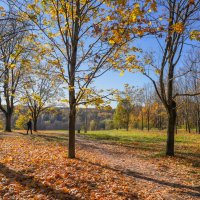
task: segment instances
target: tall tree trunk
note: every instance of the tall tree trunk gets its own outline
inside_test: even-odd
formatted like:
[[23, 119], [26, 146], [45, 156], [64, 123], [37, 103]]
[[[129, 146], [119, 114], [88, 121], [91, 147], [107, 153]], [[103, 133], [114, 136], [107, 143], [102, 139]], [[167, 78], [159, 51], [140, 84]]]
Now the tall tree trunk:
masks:
[[11, 123], [12, 113], [8, 113], [4, 116], [6, 117], [5, 121], [6, 119], [5, 124], [5, 131], [7, 132], [11, 132]]
[[33, 122], [33, 129], [36, 133], [37, 131], [37, 117], [34, 117]]
[[160, 115], [159, 120], [159, 127], [161, 131], [162, 129], [162, 117]]
[[173, 105], [173, 107], [169, 109], [168, 116], [168, 123], [167, 136], [167, 140], [166, 155], [169, 156], [174, 156], [174, 139], [175, 135], [176, 121], [176, 115], [177, 117], [176, 110], [176, 109]]
[[149, 132], [150, 128], [150, 125], [149, 120], [150, 122], [150, 115], [149, 117], [150, 113], [148, 109], [147, 114], [147, 128]]
[[189, 120], [188, 111], [187, 109], [186, 122], [186, 128], [187, 126], [186, 131], [187, 129], [190, 134], [191, 130]]
[[185, 129], [186, 133], [188, 129], [187, 124], [188, 126], [187, 121], [185, 118], [184, 122], [185, 120]]
[[75, 158], [75, 132], [76, 116], [76, 109], [75, 105], [71, 104], [70, 106], [69, 119], [69, 140], [68, 157], [71, 158]]
[[197, 119], [196, 128], [196, 132], [200, 134], [200, 110], [198, 105], [197, 110]]
[[127, 117], [126, 130], [127, 132], [129, 130], [129, 126], [130, 118], [130, 114], [128, 112]]
[[130, 130], [129, 129], [129, 122], [127, 122], [126, 127], [126, 131]]
[[85, 126], [84, 133], [87, 133], [87, 106], [85, 109]]
[[144, 129], [144, 125], [143, 118], [143, 111], [142, 113], [142, 131]]

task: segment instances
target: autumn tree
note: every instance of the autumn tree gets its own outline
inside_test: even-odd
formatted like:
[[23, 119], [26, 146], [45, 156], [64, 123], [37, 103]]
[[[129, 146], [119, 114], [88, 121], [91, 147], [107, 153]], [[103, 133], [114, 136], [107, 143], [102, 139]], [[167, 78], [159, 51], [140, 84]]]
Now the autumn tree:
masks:
[[56, 99], [57, 101], [60, 95], [61, 89], [62, 88], [59, 88], [62, 83], [59, 76], [55, 73], [57, 71], [52, 69], [55, 67], [43, 62], [43, 64], [39, 64], [33, 68], [29, 71], [29, 74], [25, 74], [23, 78], [23, 85], [21, 101], [22, 101], [23, 105], [27, 105], [28, 108], [30, 113], [33, 120], [33, 130], [37, 132], [37, 124], [38, 118], [43, 112], [52, 107], [53, 104], [55, 106]]
[[[16, 36], [6, 42], [2, 43], [0, 47], [0, 70], [1, 74], [0, 79], [0, 89], [1, 87], [0, 96], [0, 110], [4, 113], [6, 121], [5, 122], [5, 131], [11, 131], [11, 118], [14, 110], [14, 106], [16, 99], [16, 94], [23, 72], [24, 74], [28, 65], [27, 63], [25, 66], [25, 62], [28, 55], [26, 51], [27, 43], [25, 42], [25, 38], [27, 35], [27, 31], [25, 31], [27, 24], [24, 22], [19, 22], [13, 17], [13, 19], [0, 21], [0, 28], [5, 32], [10, 32]], [[21, 28], [22, 32], [19, 31]]]
[[134, 107], [139, 104], [140, 99], [141, 101], [142, 95], [142, 90], [134, 87], [127, 84], [125, 84], [124, 89], [124, 91], [120, 91], [117, 93], [117, 97], [118, 103], [114, 116], [114, 122], [116, 127], [119, 128], [121, 127], [126, 128], [127, 132], [129, 130], [131, 119], [131, 115], [132, 115], [134, 111]]
[[[161, 58], [161, 62], [157, 63], [155, 56], [146, 55], [144, 59], [145, 63], [144, 65], [143, 74], [149, 78], [152, 82], [158, 95], [166, 110], [168, 115], [167, 142], [166, 155], [170, 156], [174, 156], [174, 136], [176, 124], [177, 114], [177, 105], [176, 98], [179, 96], [192, 95], [196, 94], [181, 94], [177, 93], [174, 89], [174, 82], [176, 78], [185, 75], [183, 74], [178, 74], [177, 71], [178, 64], [180, 63], [181, 56], [186, 43], [189, 41], [189, 37], [192, 39], [198, 39], [198, 32], [194, 27], [199, 18], [200, 5], [200, 1], [176, 0], [168, 0], [166, 1], [158, 1], [160, 8], [165, 10], [165, 12], [160, 14], [159, 22], [156, 22], [157, 27], [159, 24], [159, 29], [164, 32], [155, 35], [157, 41], [160, 46], [160, 49], [162, 54]], [[148, 69], [154, 70], [158, 76], [157, 80], [152, 74], [148, 74]], [[190, 30], [193, 28], [193, 31]]]
[[[102, 0], [98, 1], [94, 0], [71, 0], [67, 1], [63, 0], [48, 0], [44, 1], [38, 0], [30, 1], [11, 0], [7, 1], [21, 11], [21, 19], [26, 20], [30, 20], [35, 27], [42, 33], [41, 40], [48, 44], [54, 51], [55, 59], [53, 62], [60, 70], [60, 72], [68, 88], [69, 108], [70, 108], [69, 119], [69, 145], [68, 158], [75, 158], [75, 136], [76, 110], [77, 106], [83, 103], [82, 98], [90, 87], [94, 80], [106, 72], [114, 66], [117, 68], [117, 60], [120, 60], [121, 47], [128, 50], [128, 47], [124, 45], [130, 40], [141, 34], [140, 28], [142, 21], [137, 22], [145, 13], [145, 9], [139, 8], [137, 4], [126, 1], [106, 1]], [[116, 23], [116, 13], [120, 13], [127, 17], [126, 11], [131, 10], [133, 11], [131, 17], [121, 23]], [[130, 21], [133, 29], [126, 29], [128, 28]], [[146, 8], [150, 1], [145, 1], [146, 3], [144, 7]], [[117, 12], [112, 8], [116, 7]], [[135, 23], [137, 26], [133, 26]], [[128, 58], [133, 60], [133, 58]]]

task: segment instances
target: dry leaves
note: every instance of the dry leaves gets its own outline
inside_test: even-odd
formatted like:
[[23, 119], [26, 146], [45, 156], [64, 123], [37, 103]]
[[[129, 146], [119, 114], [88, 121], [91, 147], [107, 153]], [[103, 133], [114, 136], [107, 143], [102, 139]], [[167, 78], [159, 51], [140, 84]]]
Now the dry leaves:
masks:
[[67, 159], [67, 153], [65, 147], [55, 142], [47, 142], [39, 138], [34, 139], [23, 137], [6, 137], [1, 140], [0, 151], [1, 151], [0, 158], [0, 195], [4, 200], [9, 199], [32, 199], [36, 200], [47, 199], [103, 199], [101, 200], [110, 199], [139, 199], [133, 186], [135, 185], [133, 180], [120, 174], [120, 173], [90, 163], [79, 159], [71, 160], [73, 159]]
[[148, 152], [134, 148], [135, 144], [131, 147], [127, 147], [95, 141], [89, 141], [79, 136], [77, 139], [77, 159], [67, 159], [66, 142], [51, 141], [48, 137], [31, 136], [23, 136], [4, 137], [0, 138], [0, 199], [34, 199], [32, 200], [60, 199], [113, 200], [128, 199], [132, 200], [137, 199], [146, 199], [151, 200], [164, 199], [168, 200], [175, 199], [187, 200], [192, 199], [198, 199], [200, 194], [199, 181], [200, 175], [196, 168], [183, 164], [180, 158], [152, 158]]

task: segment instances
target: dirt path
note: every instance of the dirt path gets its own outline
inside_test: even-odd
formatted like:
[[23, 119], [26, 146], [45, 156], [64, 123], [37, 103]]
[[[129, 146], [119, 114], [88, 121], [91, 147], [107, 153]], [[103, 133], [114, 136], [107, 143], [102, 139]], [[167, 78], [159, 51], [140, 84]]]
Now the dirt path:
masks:
[[[200, 174], [196, 173], [195, 169], [180, 162], [180, 159], [174, 158], [152, 158], [149, 152], [137, 149], [132, 146], [127, 147], [120, 145], [107, 143], [88, 139], [79, 135], [77, 137], [77, 161], [80, 165], [97, 167], [98, 169], [106, 170], [98, 173], [110, 173], [110, 175], [114, 177], [113, 173], [117, 173], [122, 175], [122, 179], [126, 184], [129, 180], [129, 187], [134, 192], [148, 200], [152, 199], [161, 200], [196, 200], [200, 198]], [[38, 152], [43, 150], [43, 147], [38, 146], [33, 142], [33, 138], [40, 142], [40, 139], [44, 139], [48, 141], [47, 146], [48, 150], [54, 148], [55, 150], [51, 153], [56, 155], [56, 151], [64, 153], [66, 148], [64, 145], [61, 149], [60, 144], [66, 144], [67, 140], [66, 136], [53, 134], [53, 136], [48, 134], [42, 135], [40, 134], [28, 137], [22, 133], [8, 134], [0, 134], [0, 141], [7, 137], [9, 141], [13, 137], [16, 142], [19, 138], [23, 143], [26, 138], [32, 147], [31, 155], [34, 155], [34, 151]], [[17, 147], [13, 141], [13, 148], [18, 155], [23, 165], [23, 156], [26, 155], [24, 163], [26, 162], [27, 156], [30, 152], [30, 150], [27, 151], [25, 146], [22, 146], [21, 153], [17, 151]], [[60, 169], [62, 169], [65, 162], [65, 157], [61, 159]], [[44, 168], [40, 167], [40, 171], [38, 170], [37, 174], [42, 173], [41, 177], [45, 177], [45, 173], [41, 172]], [[125, 198], [126, 199], [138, 199], [134, 197]], [[5, 168], [4, 171], [9, 170], [4, 166], [0, 166]], [[115, 199], [124, 199], [122, 198], [112, 197]], [[115, 184], [115, 178], [113, 178], [113, 184]], [[55, 166], [58, 165], [53, 159]], [[83, 199], [93, 199], [87, 197]], [[104, 197], [103, 199], [113, 199]], [[124, 187], [123, 184], [118, 187]], [[12, 163], [11, 168], [15, 165]], [[106, 185], [104, 187], [112, 187]], [[56, 140], [62, 138], [62, 140]], [[6, 146], [0, 148], [2, 149]], [[19, 144], [20, 148], [21, 144]], [[92, 198], [95, 199], [99, 198]]]
[[79, 136], [77, 140], [81, 150], [86, 150], [90, 153], [82, 159], [89, 160], [94, 159], [93, 163], [99, 162], [103, 166], [119, 171], [126, 176], [136, 179], [137, 184], [142, 188], [141, 192], [148, 194], [147, 199], [164, 199], [169, 200], [176, 199], [174, 200], [193, 199], [200, 199], [200, 175], [195, 174], [191, 174], [191, 168], [186, 166], [182, 164], [175, 158], [149, 158], [149, 153], [129, 147], [126, 147], [92, 140], [92, 141], [85, 138]]

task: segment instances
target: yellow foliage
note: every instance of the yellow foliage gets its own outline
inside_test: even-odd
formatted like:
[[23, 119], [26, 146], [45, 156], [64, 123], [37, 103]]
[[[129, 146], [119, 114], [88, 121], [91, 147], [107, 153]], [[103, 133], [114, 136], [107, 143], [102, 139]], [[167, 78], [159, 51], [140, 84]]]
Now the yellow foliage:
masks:
[[156, 68], [155, 73], [159, 75], [161, 71], [158, 69], [157, 70]]
[[172, 28], [173, 31], [180, 34], [183, 33], [184, 30], [184, 26], [182, 22], [178, 22], [178, 23], [173, 24], [171, 28]]
[[136, 57], [135, 55], [129, 55], [131, 56], [127, 56], [126, 59], [126, 61], [127, 65], [129, 63], [133, 63], [131, 62], [135, 61]]
[[124, 75], [124, 71], [122, 71], [124, 70], [120, 71], [120, 76], [123, 76]]
[[138, 17], [141, 16], [142, 16], [143, 13], [141, 9], [140, 8], [139, 2], [138, 4], [137, 2], [134, 6], [134, 7], [131, 13], [132, 21], [135, 22], [136, 22]]
[[116, 43], [115, 42], [113, 39], [109, 39], [109, 43], [112, 45]]
[[28, 112], [27, 114], [23, 114], [19, 115], [19, 116], [16, 121], [15, 126], [15, 128], [20, 129], [25, 129], [26, 128], [26, 124], [29, 118]]
[[194, 30], [190, 32], [190, 39], [192, 40], [196, 40], [200, 41], [200, 31], [198, 30]]
[[16, 66], [16, 64], [9, 64], [8, 67], [10, 69], [14, 69]]

